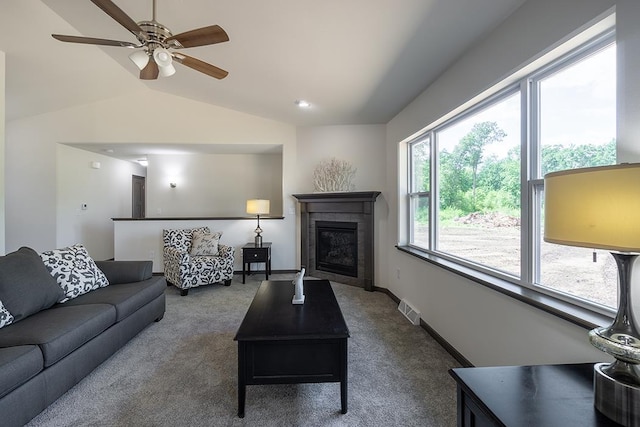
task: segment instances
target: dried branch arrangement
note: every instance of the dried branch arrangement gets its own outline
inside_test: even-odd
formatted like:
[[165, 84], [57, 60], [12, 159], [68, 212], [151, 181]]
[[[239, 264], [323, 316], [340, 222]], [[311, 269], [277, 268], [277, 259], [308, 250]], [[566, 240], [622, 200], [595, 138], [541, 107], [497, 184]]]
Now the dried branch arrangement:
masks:
[[316, 192], [327, 192], [352, 191], [356, 188], [352, 181], [355, 177], [356, 169], [348, 162], [343, 160], [339, 160], [334, 157], [329, 160], [323, 160], [315, 169], [313, 174], [314, 180], [314, 187]]

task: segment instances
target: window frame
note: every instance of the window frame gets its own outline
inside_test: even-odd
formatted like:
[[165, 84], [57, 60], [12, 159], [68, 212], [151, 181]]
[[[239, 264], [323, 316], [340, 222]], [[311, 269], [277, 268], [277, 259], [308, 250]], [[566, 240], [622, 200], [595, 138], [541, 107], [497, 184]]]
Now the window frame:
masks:
[[[541, 225], [539, 215], [544, 182], [541, 173], [540, 112], [540, 84], [545, 78], [571, 66], [615, 43], [615, 28], [609, 28], [594, 37], [512, 82], [444, 121], [429, 127], [407, 142], [407, 159], [409, 163], [408, 186], [408, 223], [406, 244], [396, 246], [401, 250], [535, 306], [579, 325], [590, 328], [607, 323], [615, 313], [615, 309], [535, 283], [540, 277], [540, 251]], [[520, 93], [521, 116], [520, 179], [521, 228], [520, 233], [521, 255], [521, 267], [519, 277], [437, 250], [439, 186], [437, 165], [439, 161], [438, 132], [507, 98], [518, 92]], [[430, 149], [430, 168], [429, 231], [428, 248], [415, 244], [412, 207], [413, 173], [412, 145], [429, 139]]]

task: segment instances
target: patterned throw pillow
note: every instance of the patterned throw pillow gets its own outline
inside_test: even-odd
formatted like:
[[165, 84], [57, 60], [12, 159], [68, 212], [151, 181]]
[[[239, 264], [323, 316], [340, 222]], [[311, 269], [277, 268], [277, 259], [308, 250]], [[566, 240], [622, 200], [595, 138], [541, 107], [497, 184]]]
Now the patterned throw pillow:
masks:
[[108, 286], [109, 282], [104, 274], [96, 265], [82, 244], [77, 244], [70, 247], [43, 252], [40, 256], [51, 275], [55, 278], [59, 286], [63, 289], [66, 297], [59, 302], [64, 302], [98, 288]]
[[10, 324], [14, 321], [14, 317], [13, 316], [5, 307], [2, 303], [2, 301], [0, 301], [0, 328], [1, 328]]
[[194, 231], [190, 254], [192, 256], [213, 256], [218, 255], [219, 249], [219, 241], [223, 232], [207, 233], [199, 231]]

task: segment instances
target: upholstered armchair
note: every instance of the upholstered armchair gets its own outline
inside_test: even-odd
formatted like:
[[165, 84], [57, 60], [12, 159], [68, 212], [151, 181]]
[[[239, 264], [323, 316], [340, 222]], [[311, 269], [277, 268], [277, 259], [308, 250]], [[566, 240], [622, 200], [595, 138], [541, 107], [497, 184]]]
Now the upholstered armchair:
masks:
[[209, 284], [222, 283], [226, 286], [230, 286], [234, 270], [234, 248], [220, 243], [221, 232], [211, 233], [208, 227], [201, 227], [192, 229], [163, 229], [163, 249], [164, 273], [168, 284], [180, 288], [182, 297], [187, 295], [190, 288]]

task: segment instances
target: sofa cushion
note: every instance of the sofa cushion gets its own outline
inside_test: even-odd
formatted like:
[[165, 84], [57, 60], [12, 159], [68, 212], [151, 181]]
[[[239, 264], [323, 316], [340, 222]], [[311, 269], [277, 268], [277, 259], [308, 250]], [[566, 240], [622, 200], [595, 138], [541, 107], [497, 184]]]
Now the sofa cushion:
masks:
[[210, 232], [209, 227], [200, 227], [192, 229], [163, 229], [163, 240], [164, 246], [170, 246], [175, 248], [181, 252], [188, 252], [190, 249], [193, 237], [193, 233], [198, 231], [206, 233]]
[[22, 247], [16, 251], [0, 257], [0, 298], [5, 308], [14, 318], [13, 322], [17, 322], [33, 314], [50, 307], [65, 296], [63, 292], [48, 272], [40, 257], [32, 248]]
[[64, 306], [90, 304], [110, 304], [114, 306], [116, 310], [116, 321], [118, 322], [127, 317], [148, 303], [164, 293], [166, 289], [166, 281], [158, 277], [155, 277], [144, 281], [112, 285], [105, 288], [101, 288], [81, 296], [64, 304]]
[[0, 302], [0, 328], [1, 328], [12, 323], [13, 323], [14, 319], [13, 315], [6, 309], [1, 300]]
[[7, 347], [19, 345], [38, 345], [43, 355], [45, 368], [52, 365], [84, 344], [108, 328], [115, 323], [116, 311], [112, 305], [102, 304], [96, 304], [76, 306], [67, 306], [63, 304], [58, 304], [53, 308], [42, 311], [10, 326], [0, 330], [0, 347]]
[[0, 398], [7, 394], [39, 373], [43, 368], [43, 360], [41, 351], [37, 346], [31, 345], [26, 346], [17, 346], [5, 348], [0, 348]]
[[98, 268], [102, 270], [111, 285], [124, 283], [137, 282], [147, 280], [153, 276], [153, 263], [151, 260], [129, 261], [119, 260], [117, 261], [110, 260], [106, 261], [95, 261]]
[[96, 289], [109, 285], [109, 282], [104, 274], [97, 266], [82, 244], [78, 244], [65, 248], [46, 251], [40, 255], [46, 267], [58, 284], [64, 291], [65, 296], [60, 302], [64, 302]]
[[219, 241], [222, 235], [222, 232], [207, 233], [200, 231], [194, 231], [190, 253], [191, 256], [214, 256], [218, 255], [219, 247]]

